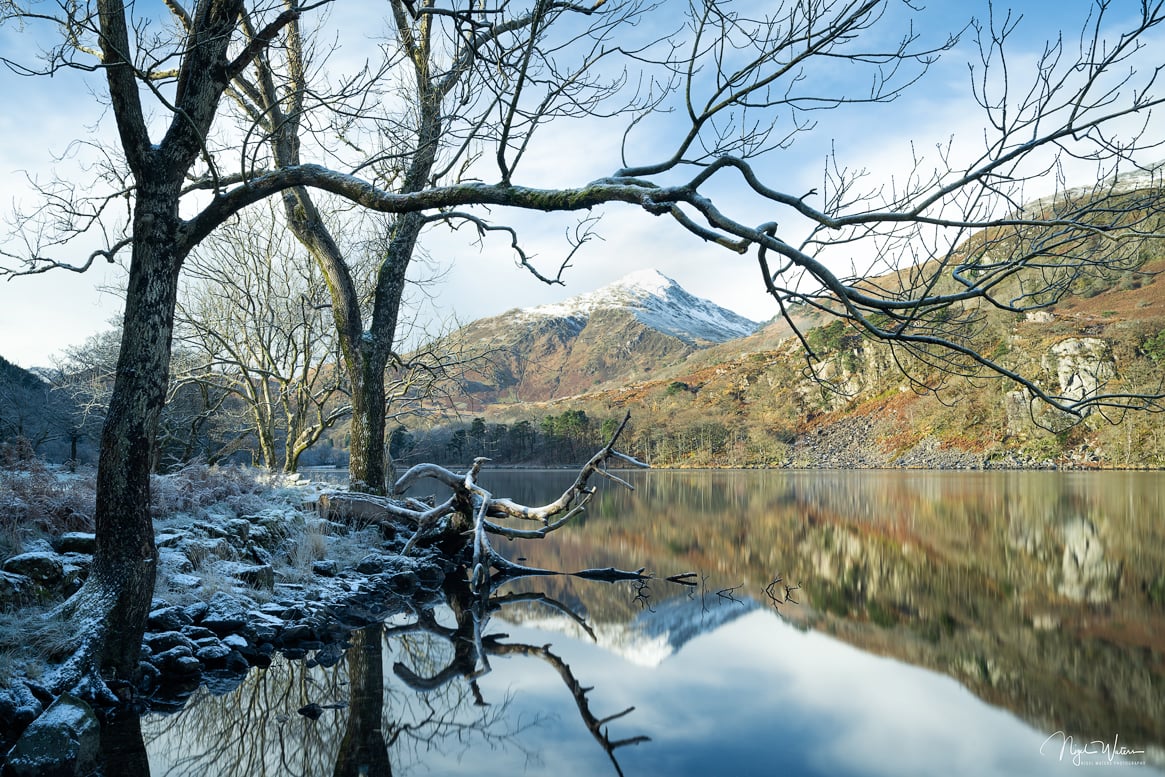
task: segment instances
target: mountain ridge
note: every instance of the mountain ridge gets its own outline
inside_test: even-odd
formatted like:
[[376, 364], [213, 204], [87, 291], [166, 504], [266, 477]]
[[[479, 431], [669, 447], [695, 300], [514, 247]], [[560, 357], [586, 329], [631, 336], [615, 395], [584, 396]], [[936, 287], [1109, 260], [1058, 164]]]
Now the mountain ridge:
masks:
[[498, 403], [546, 401], [584, 393], [605, 385], [643, 380], [681, 363], [693, 353], [751, 335], [762, 325], [708, 300], [693, 295], [658, 270], [640, 270], [596, 290], [580, 294], [560, 302], [516, 309], [469, 323], [446, 338], [444, 345], [486, 354], [484, 361], [467, 376], [466, 391], [471, 409]]

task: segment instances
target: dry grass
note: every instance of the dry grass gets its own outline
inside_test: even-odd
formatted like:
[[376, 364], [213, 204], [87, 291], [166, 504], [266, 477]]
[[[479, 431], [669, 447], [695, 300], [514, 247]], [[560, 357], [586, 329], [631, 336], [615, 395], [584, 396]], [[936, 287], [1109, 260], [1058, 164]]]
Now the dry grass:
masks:
[[92, 531], [93, 517], [95, 499], [95, 472], [91, 470], [73, 473], [51, 469], [36, 461], [26, 461], [21, 469], [0, 469], [0, 557], [18, 552], [29, 539], [72, 531]]

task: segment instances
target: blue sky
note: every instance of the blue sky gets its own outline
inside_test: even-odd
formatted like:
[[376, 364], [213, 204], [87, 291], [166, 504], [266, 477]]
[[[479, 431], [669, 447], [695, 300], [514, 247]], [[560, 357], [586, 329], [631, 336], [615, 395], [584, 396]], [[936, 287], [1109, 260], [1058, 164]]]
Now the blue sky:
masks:
[[[762, 294], [754, 257], [742, 257], [702, 244], [670, 223], [623, 206], [604, 209], [595, 240], [575, 256], [565, 287], [547, 287], [516, 266], [504, 240], [490, 240], [481, 249], [470, 244], [466, 233], [430, 233], [425, 242], [436, 266], [449, 269], [425, 315], [436, 320], [455, 316], [461, 323], [510, 309], [560, 300], [611, 282], [634, 270], [654, 266], [693, 292], [759, 321], [776, 314], [775, 305]], [[819, 113], [817, 129], [774, 157], [767, 168], [774, 186], [799, 194], [820, 184], [825, 157], [831, 146], [850, 167], [869, 167], [872, 181], [900, 173], [912, 147], [931, 153], [936, 143], [951, 137], [971, 143], [981, 136], [982, 119], [971, 100], [966, 61], [976, 55], [969, 39], [932, 69], [928, 77], [893, 104]], [[67, 72], [52, 78], [27, 79], [0, 70], [0, 93], [22, 109], [0, 114], [0, 212], [7, 216], [14, 202], [30, 202], [26, 174], [45, 179], [55, 169], [68, 178], [87, 155], [70, 143], [105, 137], [111, 121], [91, 92], [102, 85], [96, 78]], [[119, 268], [102, 264], [83, 276], [60, 271], [0, 283], [0, 355], [23, 366], [50, 365], [53, 355], [106, 327], [120, 312], [119, 298], [98, 289], [119, 283]], [[547, 126], [520, 179], [529, 185], [580, 184], [617, 170], [621, 124]], [[1086, 0], [1024, 2], [996, 3], [996, 15], [1009, 6], [1025, 15], [1011, 60], [1019, 71], [1062, 26], [1073, 41], [1091, 3]], [[576, 222], [573, 216], [514, 214], [526, 248], [552, 269], [568, 249], [563, 234]], [[986, 2], [933, 1], [917, 15], [916, 30], [936, 40], [960, 28], [970, 15], [985, 13]], [[23, 30], [0, 26], [0, 47], [8, 56], [32, 54], [42, 42], [33, 29]], [[346, 2], [337, 9], [334, 21], [343, 26], [349, 18], [374, 19], [379, 7]], [[1116, 12], [1133, 13], [1140, 4], [1132, 0], [1114, 2]], [[644, 134], [639, 148], [650, 151], [656, 135]], [[667, 125], [659, 122], [652, 130], [666, 137]], [[735, 196], [729, 187], [720, 192], [729, 201]]]

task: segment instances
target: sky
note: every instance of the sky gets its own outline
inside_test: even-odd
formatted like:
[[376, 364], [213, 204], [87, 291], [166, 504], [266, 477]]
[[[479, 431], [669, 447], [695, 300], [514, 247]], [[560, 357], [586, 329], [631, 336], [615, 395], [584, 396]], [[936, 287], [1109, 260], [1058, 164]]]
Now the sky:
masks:
[[[511, 309], [553, 302], [606, 285], [637, 269], [656, 268], [692, 292], [760, 322], [778, 314], [774, 302], [764, 295], [754, 254], [740, 256], [703, 243], [671, 222], [623, 205], [595, 210], [595, 238], [574, 255], [563, 286], [546, 286], [516, 264], [505, 240], [493, 236], [478, 247], [466, 232], [430, 231], [423, 246], [441, 277], [421, 315], [426, 320], [464, 323]], [[968, 60], [978, 56], [969, 38], [935, 64], [927, 76], [891, 105], [854, 106], [815, 114], [817, 127], [765, 162], [766, 179], [779, 189], [800, 194], [819, 186], [830, 149], [850, 168], [869, 167], [871, 184], [900, 176], [916, 151], [933, 158], [935, 145], [952, 137], [971, 146], [983, 136], [981, 113], [971, 100]], [[19, 254], [20, 245], [11, 235], [12, 212], [38, 202], [28, 180], [84, 180], [84, 168], [100, 158], [89, 145], [111, 139], [111, 120], [100, 101], [101, 80], [93, 75], [66, 71], [51, 78], [27, 78], [0, 68], [0, 95], [21, 109], [0, 112], [0, 232], [7, 250]], [[60, 270], [0, 281], [0, 356], [24, 367], [49, 366], [63, 350], [110, 326], [120, 315], [120, 298], [107, 290], [122, 282], [122, 268], [98, 261], [84, 275]], [[618, 170], [623, 120], [545, 126], [517, 178], [528, 185], [580, 185]], [[1028, 70], [1046, 39], [1058, 35], [1062, 25], [1072, 41], [1091, 4], [1088, 0], [996, 2], [997, 16], [1010, 6], [1023, 15], [1016, 44], [1008, 53], [1013, 72]], [[565, 235], [576, 226], [577, 216], [493, 211], [488, 216], [517, 227], [524, 247], [551, 275], [570, 249]], [[936, 41], [961, 28], [968, 16], [985, 13], [986, 3], [933, 0], [916, 16], [915, 31]], [[333, 14], [343, 57], [346, 43], [358, 44], [380, 5], [362, 1], [340, 4]], [[17, 27], [0, 24], [0, 50], [14, 60], [27, 61], [51, 42], [41, 30]], [[648, 157], [675, 136], [667, 117], [659, 117], [633, 137], [632, 151]], [[769, 218], [728, 184], [714, 188], [719, 202], [759, 224]], [[665, 0], [658, 13], [673, 19], [687, 4]], [[1140, 2], [1116, 0], [1117, 13], [1134, 13]], [[888, 30], [899, 35], [903, 21], [895, 11], [887, 20]], [[75, 263], [83, 251], [62, 255]], [[432, 272], [419, 265], [417, 276]]]

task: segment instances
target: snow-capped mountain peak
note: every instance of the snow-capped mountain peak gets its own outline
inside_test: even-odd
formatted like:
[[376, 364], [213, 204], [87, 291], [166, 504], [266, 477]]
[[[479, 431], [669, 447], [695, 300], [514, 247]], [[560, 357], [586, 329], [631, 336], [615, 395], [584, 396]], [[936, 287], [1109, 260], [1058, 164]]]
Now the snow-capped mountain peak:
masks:
[[522, 318], [559, 318], [585, 320], [597, 309], [626, 309], [643, 324], [690, 343], [705, 342], [717, 343], [752, 334], [760, 325], [708, 300], [693, 296], [672, 279], [654, 269], [635, 271], [608, 286], [561, 301], [518, 311]]

